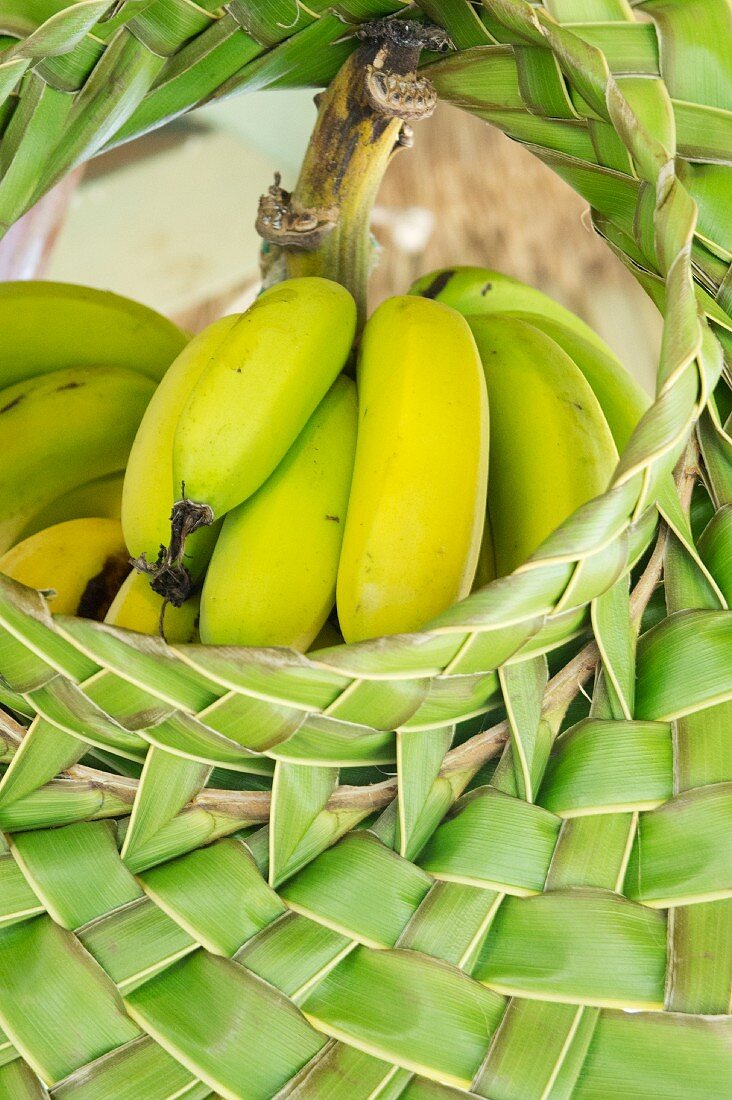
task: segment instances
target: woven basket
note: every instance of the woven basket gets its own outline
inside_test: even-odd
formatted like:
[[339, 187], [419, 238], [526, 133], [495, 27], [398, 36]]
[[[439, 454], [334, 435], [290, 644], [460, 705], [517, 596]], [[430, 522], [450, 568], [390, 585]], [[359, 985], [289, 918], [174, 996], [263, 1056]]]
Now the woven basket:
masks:
[[[41, 596], [0, 577], [0, 700], [0, 757], [7, 765], [0, 793], [0, 1097], [78, 1100], [310, 1097], [344, 1100], [481, 1096], [496, 1100], [708, 1098], [729, 1095], [732, 1078], [732, 865], [732, 626], [729, 548], [732, 537], [732, 451], [724, 393], [710, 399], [731, 349], [732, 5], [729, 0], [549, 0], [533, 6], [521, 0], [421, 0], [422, 12], [448, 29], [457, 52], [426, 64], [438, 92], [525, 143], [589, 201], [595, 226], [664, 311], [657, 397], [625, 450], [610, 491], [572, 515], [525, 566], [454, 606], [422, 632], [302, 655], [288, 651], [175, 646], [74, 618], [51, 618]], [[355, 45], [345, 25], [405, 10], [396, 0], [259, 0], [6, 1], [0, 8], [0, 32], [14, 37], [0, 56], [0, 224], [9, 225], [75, 164], [215, 96], [256, 88], [326, 82]], [[716, 511], [699, 550], [687, 518], [691, 488], [700, 473]], [[668, 616], [636, 637], [663, 562]], [[573, 726], [563, 713], [582, 683], [596, 670], [591, 711]]]

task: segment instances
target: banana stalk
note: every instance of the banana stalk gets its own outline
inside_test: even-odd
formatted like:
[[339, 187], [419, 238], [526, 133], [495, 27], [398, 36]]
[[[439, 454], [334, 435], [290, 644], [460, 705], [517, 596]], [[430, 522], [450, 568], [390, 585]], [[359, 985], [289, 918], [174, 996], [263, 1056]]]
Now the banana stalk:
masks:
[[422, 48], [443, 52], [451, 47], [450, 39], [441, 28], [408, 20], [377, 20], [358, 29], [362, 42], [318, 99], [318, 116], [295, 189], [291, 195], [280, 186], [279, 175], [261, 202], [256, 228], [265, 241], [264, 263], [266, 279], [311, 275], [332, 278], [350, 290], [357, 303], [359, 333], [366, 320], [367, 284], [373, 262], [374, 250], [370, 232], [371, 211], [382, 179], [393, 152], [412, 143], [410, 124], [432, 114], [437, 98], [429, 79], [416, 73]]

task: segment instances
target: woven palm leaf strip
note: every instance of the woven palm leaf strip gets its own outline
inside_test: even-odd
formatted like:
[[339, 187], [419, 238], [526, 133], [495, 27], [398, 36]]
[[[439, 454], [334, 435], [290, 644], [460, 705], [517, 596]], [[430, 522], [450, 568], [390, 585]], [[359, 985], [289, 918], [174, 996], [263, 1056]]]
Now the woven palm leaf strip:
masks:
[[[729, 223], [724, 220], [732, 81], [723, 61], [731, 5], [710, 0], [647, 2], [648, 23], [622, 0], [557, 0], [542, 7], [493, 0], [480, 10], [464, 2], [423, 3], [426, 14], [447, 26], [460, 52], [429, 67], [439, 93], [483, 115], [532, 147], [589, 200], [596, 225], [665, 311], [657, 399], [629, 443], [610, 491], [572, 517], [524, 568], [458, 604], [421, 634], [323, 651], [313, 659], [286, 652], [175, 647], [73, 619], [51, 619], [41, 598], [5, 580], [0, 585], [0, 664], [4, 700], [30, 727], [4, 721], [7, 768], [0, 790], [0, 824], [7, 838], [0, 863], [0, 1096], [84, 1098], [263, 1097], [435, 1097], [466, 1093], [494, 1098], [714, 1096], [731, 1076], [732, 870], [725, 835], [732, 813], [732, 631], [728, 551], [732, 497], [732, 443], [711, 394], [722, 369], [720, 345], [729, 331]], [[5, 51], [0, 221], [9, 223], [71, 164], [218, 93], [327, 79], [351, 47], [341, 21], [320, 5], [232, 3], [216, 10], [180, 2], [126, 3], [104, 23], [109, 4], [71, 4], [34, 30], [21, 3], [2, 29], [24, 36]], [[590, 716], [553, 740], [560, 716], [542, 705], [547, 653], [587, 625], [589, 615], [602, 660]], [[668, 618], [636, 641], [626, 576], [652, 537], [658, 512], [663, 515]], [[717, 513], [697, 546], [669, 476], [696, 422], [704, 479]], [[456, 731], [503, 707], [511, 738], [492, 777], [476, 770], [492, 750], [489, 734], [477, 734], [480, 752], [439, 771]], [[336, 786], [347, 768], [392, 768], [397, 763], [399, 796], [371, 818], [368, 799]], [[339, 15], [356, 21], [395, 10], [397, 4], [339, 4]], [[211, 790], [227, 776], [258, 790]], [[78, 768], [85, 755], [118, 773]], [[693, 50], [704, 52], [704, 64], [684, 63]]]

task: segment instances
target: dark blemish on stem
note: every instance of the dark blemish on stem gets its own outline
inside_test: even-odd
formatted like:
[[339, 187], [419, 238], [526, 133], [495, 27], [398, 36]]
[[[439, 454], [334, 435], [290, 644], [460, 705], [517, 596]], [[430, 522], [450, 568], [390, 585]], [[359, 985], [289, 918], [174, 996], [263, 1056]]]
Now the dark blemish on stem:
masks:
[[489, 281], [482, 287], [480, 292], [481, 296], [485, 296], [493, 288], [493, 284]]

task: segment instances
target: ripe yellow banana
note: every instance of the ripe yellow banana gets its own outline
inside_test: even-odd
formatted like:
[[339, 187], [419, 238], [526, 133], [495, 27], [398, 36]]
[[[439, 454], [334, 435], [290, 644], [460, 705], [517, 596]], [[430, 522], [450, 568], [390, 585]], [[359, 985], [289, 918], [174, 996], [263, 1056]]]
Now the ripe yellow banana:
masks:
[[197, 503], [207, 505], [217, 519], [255, 492], [276, 467], [344, 366], [354, 339], [356, 308], [351, 295], [337, 283], [316, 277], [303, 277], [278, 284], [261, 295], [225, 336], [196, 382], [182, 410], [175, 435], [173, 454], [173, 474], [175, 486], [185, 485], [186, 495]]
[[0, 385], [8, 386], [28, 378], [63, 369], [97, 366], [123, 367], [140, 372], [157, 381], [188, 341], [186, 335], [171, 322], [153, 310], [129, 299], [108, 292], [71, 284], [40, 281], [0, 282], [0, 324], [4, 353], [0, 369]]
[[100, 476], [123, 469], [138, 425], [154, 389], [154, 383], [140, 373], [117, 367], [87, 367], [58, 371], [30, 379], [0, 391], [0, 438], [2, 442], [2, 462], [0, 466], [0, 554], [11, 547], [35, 515], [61, 495], [89, 480], [90, 473]]
[[466, 316], [480, 316], [498, 313], [514, 315], [546, 332], [575, 362], [586, 378], [603, 410], [617, 447], [621, 452], [637, 423], [650, 404], [650, 398], [628, 373], [604, 341], [581, 319], [540, 291], [502, 273], [479, 267], [457, 267], [434, 272], [419, 279], [409, 292], [445, 302]]
[[[121, 514], [124, 533], [130, 553], [136, 558], [144, 554], [150, 562], [154, 562], [161, 546], [167, 544], [170, 537], [170, 517], [173, 504], [180, 494], [180, 485], [173, 485], [173, 441], [182, 410], [196, 383], [215, 357], [239, 319], [238, 315], [231, 315], [214, 322], [188, 344], [165, 374], [147, 407], [132, 445], [124, 480]], [[202, 527], [188, 539], [185, 546], [183, 563], [195, 581], [199, 579], [210, 557], [218, 531]]]
[[61, 523], [38, 532], [12, 548], [0, 560], [0, 572], [27, 586], [48, 591], [49, 607], [54, 614], [65, 614], [97, 619], [103, 618], [123, 580], [131, 569], [119, 520], [103, 518], [82, 518]]
[[[176, 425], [172, 451], [173, 484], [176, 490], [167, 549], [152, 572], [154, 589], [175, 603], [184, 602], [191, 589], [191, 571], [185, 559], [186, 545], [190, 534], [220, 518], [255, 492], [279, 463], [347, 361], [355, 333], [356, 305], [350, 294], [337, 283], [317, 277], [304, 277], [277, 284], [259, 297], [249, 310], [207, 344], [208, 330], [200, 336], [200, 371], [195, 378], [199, 352], [192, 356], [190, 370], [178, 372], [174, 363], [174, 380], [166, 393]], [[123, 501], [123, 524], [127, 510], [127, 489]]]
[[487, 496], [497, 575], [505, 575], [524, 562], [550, 533], [581, 504], [605, 491], [619, 456], [600, 405], [581, 371], [555, 341], [532, 325], [508, 316], [471, 317], [470, 322], [485, 370], [491, 421], [490, 458], [491, 477]]
[[[104, 621], [109, 624], [152, 636], [158, 634], [161, 622], [162, 598], [152, 591], [147, 576], [133, 571], [125, 580], [111, 604]], [[166, 608], [163, 622], [165, 638], [170, 643], [183, 643], [199, 641], [198, 628], [200, 609], [200, 596], [195, 594], [179, 608], [169, 604]]]
[[334, 604], [337, 573], [356, 446], [357, 408], [355, 385], [350, 379], [340, 378], [335, 382], [273, 473], [254, 494], [227, 515], [206, 576], [201, 601], [201, 638], [206, 643], [261, 646], [284, 645], [305, 651], [321, 630]]
[[375, 312], [364, 329], [358, 366], [359, 428], [354, 472], [337, 584], [337, 602], [340, 625], [346, 642], [416, 629], [469, 592], [477, 564], [484, 522], [488, 456], [488, 409], [484, 376], [475, 344], [465, 319], [444, 304], [406, 295], [387, 300]]
[[31, 535], [46, 528], [68, 520], [94, 517], [120, 520], [123, 479], [123, 475], [121, 471], [83, 483], [57, 498], [35, 515], [22, 533], [21, 538], [25, 539]]

